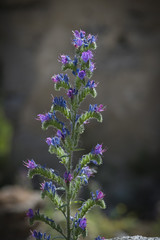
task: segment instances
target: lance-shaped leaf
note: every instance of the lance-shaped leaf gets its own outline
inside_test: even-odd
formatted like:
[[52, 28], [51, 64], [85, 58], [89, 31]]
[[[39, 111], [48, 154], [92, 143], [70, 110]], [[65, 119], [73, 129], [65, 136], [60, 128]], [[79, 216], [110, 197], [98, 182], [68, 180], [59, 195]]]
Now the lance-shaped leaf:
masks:
[[64, 204], [64, 203], [61, 198], [55, 191], [54, 195], [52, 192], [45, 190], [43, 190], [41, 194], [41, 197], [44, 198], [47, 196], [52, 202], [56, 208], [57, 208], [63, 212], [64, 212], [64, 206], [63, 208]]
[[102, 122], [103, 119], [101, 113], [97, 112], [95, 112], [87, 111], [87, 112], [83, 114], [78, 118], [77, 123], [77, 124], [81, 125], [85, 123], [84, 122], [90, 119], [94, 119], [93, 118], [97, 119], [97, 121]]
[[59, 91], [62, 87], [63, 88], [67, 90], [72, 87], [71, 86], [70, 84], [65, 82], [66, 81], [60, 81], [56, 83], [55, 82], [54, 88], [55, 86], [55, 90]]
[[85, 216], [90, 209], [95, 206], [98, 206], [104, 209], [105, 207], [106, 209], [106, 206], [104, 200], [101, 199], [97, 200], [88, 199], [86, 202], [84, 202], [79, 210], [80, 211], [77, 216], [77, 218], [81, 218]]
[[71, 120], [71, 113], [69, 108], [60, 106], [58, 105], [52, 105], [50, 112], [57, 111], [58, 111], [62, 114], [68, 119]]
[[62, 65], [62, 71], [66, 71], [68, 69], [74, 70], [75, 68], [75, 64], [74, 66], [73, 62], [69, 62], [71, 63], [68, 63], [64, 65]]
[[89, 154], [83, 155], [76, 167], [74, 171], [74, 178], [76, 178], [83, 167], [87, 166], [90, 162], [92, 162], [96, 165], [101, 165], [102, 163], [102, 159], [100, 155], [101, 154], [93, 154], [90, 152]]
[[49, 126], [50, 127], [54, 127], [54, 128], [62, 130], [63, 126], [61, 123], [54, 119], [46, 121], [45, 120], [42, 124], [42, 128], [43, 130], [47, 130]]
[[33, 217], [31, 218], [30, 219], [30, 223], [31, 225], [34, 224], [35, 221], [42, 222], [43, 222], [50, 226], [50, 227], [58, 232], [63, 236], [64, 236], [65, 239], [66, 237], [64, 234], [62, 229], [59, 224], [56, 224], [55, 221], [54, 221], [48, 217], [44, 215], [39, 213], [35, 213]]
[[100, 165], [101, 163], [102, 165], [102, 159], [100, 155], [101, 154], [94, 154], [91, 153], [84, 155], [81, 160], [78, 167], [80, 166], [80, 168], [82, 168], [89, 164], [92, 160], [93, 162], [96, 161], [96, 164]]
[[75, 198], [76, 198], [79, 191], [83, 184], [80, 178], [76, 178], [76, 180], [74, 180], [72, 185], [71, 188], [71, 195], [73, 201]]
[[79, 141], [80, 133], [81, 135], [84, 131], [84, 126], [82, 125], [78, 126], [76, 126], [75, 133], [74, 146], [75, 147], [77, 147]]
[[50, 153], [52, 154], [56, 154], [59, 159], [61, 159], [61, 161], [60, 162], [65, 165], [67, 164], [68, 160], [69, 159], [67, 154], [62, 147], [58, 146], [56, 147], [52, 145], [50, 145], [49, 150]]
[[79, 90], [81, 88], [82, 84], [85, 85], [85, 79], [80, 79], [77, 75], [76, 80], [76, 86], [75, 84], [76, 88], [77, 89]]
[[64, 186], [64, 182], [63, 178], [60, 178], [62, 177], [56, 175], [52, 169], [42, 168], [44, 167], [39, 166], [33, 169], [31, 169], [28, 171], [28, 175], [31, 179], [34, 175], [39, 175], [44, 177], [57, 183], [58, 185], [63, 186]]
[[96, 89], [95, 88], [91, 88], [88, 87], [84, 88], [83, 87], [82, 92], [81, 90], [77, 97], [78, 106], [79, 104], [80, 106], [80, 103], [88, 96], [86, 95], [90, 95], [95, 98], [97, 95]]

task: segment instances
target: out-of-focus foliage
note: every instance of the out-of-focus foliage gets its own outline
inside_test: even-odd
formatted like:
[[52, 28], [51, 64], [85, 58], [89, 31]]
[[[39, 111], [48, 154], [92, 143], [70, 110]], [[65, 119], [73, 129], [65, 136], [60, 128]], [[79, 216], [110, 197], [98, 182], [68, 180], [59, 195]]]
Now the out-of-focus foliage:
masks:
[[[5, 116], [2, 106], [0, 104], [0, 158], [2, 161], [4, 157], [9, 154], [11, 148], [11, 144], [12, 134], [13, 133], [11, 124], [9, 122]], [[0, 163], [1, 165], [1, 160]]]
[[11, 181], [10, 180], [7, 173], [9, 168], [8, 167], [8, 162], [11, 149], [11, 143], [13, 132], [12, 126], [6, 118], [2, 107], [0, 102], [0, 185], [4, 185], [7, 181]]

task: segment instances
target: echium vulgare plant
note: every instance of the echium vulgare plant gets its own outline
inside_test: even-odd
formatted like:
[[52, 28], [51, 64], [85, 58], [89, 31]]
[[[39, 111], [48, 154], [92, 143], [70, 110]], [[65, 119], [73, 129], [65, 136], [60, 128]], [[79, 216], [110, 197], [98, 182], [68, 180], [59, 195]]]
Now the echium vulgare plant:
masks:
[[[79, 151], [78, 147], [79, 137], [84, 131], [84, 127], [91, 119], [95, 118], [98, 122], [102, 122], [102, 117], [101, 112], [105, 110], [105, 107], [101, 104], [89, 105], [89, 109], [87, 111], [81, 112], [79, 107], [83, 100], [89, 95], [95, 98], [97, 94], [96, 90], [97, 84], [94, 80], [90, 80], [92, 76], [95, 66], [93, 59], [93, 52], [96, 48], [96, 37], [90, 34], [87, 36], [85, 32], [81, 30], [79, 31], [73, 31], [74, 38], [72, 42], [75, 48], [75, 55], [73, 60], [67, 55], [61, 55], [58, 61], [62, 63], [62, 71], [72, 70], [71, 71], [74, 77], [74, 82], [72, 85], [67, 74], [56, 74], [51, 77], [55, 90], [58, 91], [63, 87], [66, 91], [67, 102], [63, 97], [54, 97], [50, 111], [44, 114], [38, 114], [37, 119], [41, 121], [42, 125], [42, 129], [47, 130], [50, 126], [57, 130], [57, 131], [54, 137], [49, 137], [45, 140], [49, 147], [49, 152], [56, 155], [65, 169], [64, 173], [61, 175], [56, 173], [53, 169], [42, 166], [36, 163], [33, 159], [27, 160], [24, 164], [28, 169], [28, 175], [31, 179], [35, 175], [42, 175], [46, 180], [40, 184], [42, 198], [49, 197], [55, 208], [63, 213], [66, 223], [66, 228], [62, 229], [60, 225], [56, 223], [55, 219], [53, 220], [49, 217], [41, 214], [39, 210], [35, 211], [35, 212], [31, 209], [28, 210], [27, 215], [32, 225], [36, 221], [42, 221], [58, 232], [59, 236], [53, 236], [34, 230], [32, 233], [33, 238], [37, 239], [37, 240], [62, 238], [68, 240], [78, 240], [81, 234], [85, 238], [87, 234], [86, 228], [87, 224], [86, 214], [92, 207], [97, 206], [103, 209], [105, 208], [104, 195], [102, 191], [98, 190], [94, 193], [92, 192], [90, 198], [83, 202], [77, 200], [78, 193], [81, 187], [87, 184], [89, 179], [95, 172], [94, 168], [89, 166], [102, 164], [102, 156], [105, 149], [102, 149], [102, 144], [98, 144], [87, 154], [83, 155], [75, 167], [73, 169], [73, 155], [75, 151]], [[74, 216], [71, 216], [71, 204], [77, 202], [81, 205]], [[61, 122], [57, 116], [57, 111], [67, 119], [67, 123]], [[94, 240], [100, 240], [105, 238], [99, 236]]]

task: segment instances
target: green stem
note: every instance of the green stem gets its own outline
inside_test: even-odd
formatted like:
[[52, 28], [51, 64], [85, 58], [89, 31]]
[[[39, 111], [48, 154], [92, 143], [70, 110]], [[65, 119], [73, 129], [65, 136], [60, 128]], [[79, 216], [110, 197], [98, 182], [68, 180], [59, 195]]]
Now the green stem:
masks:
[[66, 202], [67, 200], [67, 240], [70, 240], [70, 183], [68, 182], [66, 188], [67, 186]]

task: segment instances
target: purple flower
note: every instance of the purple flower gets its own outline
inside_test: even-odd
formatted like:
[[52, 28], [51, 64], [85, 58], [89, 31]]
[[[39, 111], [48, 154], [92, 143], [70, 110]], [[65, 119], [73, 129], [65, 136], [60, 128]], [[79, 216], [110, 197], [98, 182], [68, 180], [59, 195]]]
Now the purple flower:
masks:
[[93, 88], [97, 87], [98, 83], [96, 83], [92, 80], [88, 80], [88, 81], [85, 87]]
[[29, 159], [27, 164], [27, 162], [24, 162], [24, 166], [28, 168], [29, 169], [34, 169], [38, 166], [32, 158], [30, 161]]
[[97, 189], [96, 194], [96, 200], [103, 199], [105, 195], [104, 194], [102, 191], [98, 191]]
[[61, 55], [59, 60], [58, 61], [65, 65], [66, 64], [70, 63], [71, 61], [70, 57], [67, 55]]
[[66, 172], [65, 171], [64, 176], [65, 183], [71, 182], [71, 181], [73, 178], [71, 174], [70, 173], [69, 171], [68, 173]]
[[83, 168], [82, 167], [81, 174], [82, 174], [86, 175], [88, 178], [93, 175], [93, 170], [88, 166]]
[[99, 154], [102, 155], [104, 151], [105, 152], [107, 150], [103, 149], [102, 148], [102, 144], [97, 144], [93, 150], [92, 149], [91, 153], [97, 155]]
[[97, 42], [96, 41], [96, 37], [93, 35], [89, 34], [87, 38], [88, 42], [93, 43]]
[[74, 30], [76, 31], [73, 31], [74, 36], [77, 38], [84, 38], [85, 36], [85, 31], [81, 30], [80, 29], [80, 33], [78, 30]]
[[82, 56], [81, 57], [83, 61], [87, 63], [89, 59], [92, 59], [93, 57], [93, 53], [89, 50], [85, 52], [82, 52]]
[[77, 48], [81, 47], [83, 44], [83, 40], [79, 38], [78, 39], [74, 39], [73, 42], [74, 46]]
[[34, 215], [32, 208], [31, 210], [30, 208], [26, 214], [27, 217], [32, 218]]
[[44, 121], [48, 121], [52, 119], [52, 113], [49, 112], [45, 114], [38, 114], [36, 120], [40, 120], [42, 124]]
[[101, 112], [105, 110], [105, 108], [101, 103], [98, 107], [97, 105], [97, 112]]
[[57, 130], [57, 133], [56, 133], [58, 137], [64, 140], [67, 134], [69, 135], [71, 133], [67, 130], [69, 129], [64, 128], [63, 127], [61, 132], [61, 130]]
[[52, 138], [48, 137], [47, 139], [46, 137], [46, 143], [50, 146], [52, 142]]
[[61, 81], [63, 82], [63, 81], [68, 84], [69, 78], [67, 74], [56, 74], [58, 75], [53, 75], [51, 78], [54, 83], [57, 83]]
[[93, 201], [94, 200], [98, 200], [103, 199], [105, 195], [104, 194], [102, 191], [97, 190], [96, 193], [97, 194], [91, 193]]
[[44, 191], [45, 183], [46, 182], [44, 182], [40, 184], [40, 190]]
[[101, 112], [105, 110], [105, 108], [101, 103], [99, 106], [96, 104], [95, 103], [92, 107], [91, 103], [89, 107], [89, 112]]
[[53, 75], [51, 78], [54, 83], [60, 82], [61, 79], [60, 79], [58, 75]]
[[85, 229], [87, 225], [87, 221], [86, 223], [87, 219], [86, 218], [82, 218], [80, 219], [79, 220], [79, 226], [82, 230], [86, 230]]
[[67, 93], [68, 97], [72, 99], [73, 99], [74, 95], [77, 95], [78, 93], [78, 89], [77, 91], [74, 87], [74, 89], [70, 88]]
[[95, 64], [91, 61], [90, 61], [89, 65], [89, 69], [92, 73], [95, 69]]
[[46, 140], [46, 142], [49, 146], [52, 145], [56, 147], [58, 147], [60, 144], [60, 138], [55, 136], [56, 137], [50, 138], [49, 136]]
[[82, 70], [78, 72], [78, 77], [82, 80], [83, 80], [86, 74], [85, 70]]

